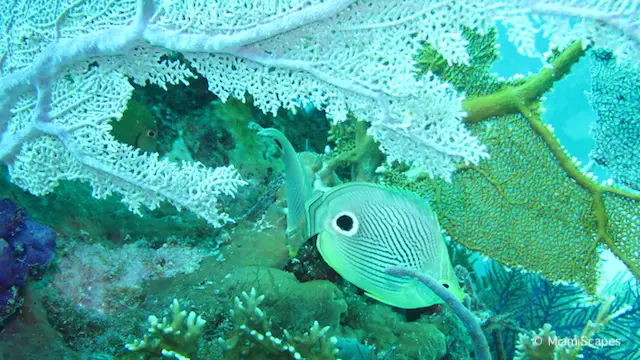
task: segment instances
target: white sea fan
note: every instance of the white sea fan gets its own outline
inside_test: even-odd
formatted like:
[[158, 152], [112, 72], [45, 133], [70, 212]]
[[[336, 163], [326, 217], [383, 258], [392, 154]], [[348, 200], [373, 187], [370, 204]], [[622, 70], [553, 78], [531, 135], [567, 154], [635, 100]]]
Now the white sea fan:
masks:
[[[526, 19], [511, 36], [523, 52], [532, 52], [531, 36], [537, 29], [537, 14], [557, 22], [553, 31], [567, 30], [549, 35], [556, 44], [561, 36], [586, 39], [600, 46], [615, 47], [621, 59], [637, 56], [637, 47], [627, 46], [637, 33], [637, 1], [626, 1], [617, 7], [611, 0], [589, 0], [581, 8], [575, 0], [555, 1], [521, 1], [506, 3], [477, 0], [418, 1], [354, 0], [262, 0], [84, 0], [14, 0], [0, 3], [0, 160], [8, 165], [14, 182], [38, 195], [48, 193], [63, 179], [80, 179], [91, 183], [98, 198], [117, 191], [131, 210], [138, 212], [141, 206], [153, 208], [162, 200], [191, 209], [218, 227], [231, 219], [217, 212], [216, 201], [222, 194], [231, 195], [244, 183], [231, 166], [213, 170], [194, 164], [172, 164], [118, 143], [109, 134], [110, 122], [119, 119], [132, 92], [128, 79], [140, 84], [186, 83], [193, 75], [186, 66], [170, 59], [173, 52], [180, 52], [209, 83], [209, 89], [220, 98], [252, 96], [258, 107], [267, 113], [309, 104], [325, 110], [335, 123], [345, 119], [348, 112], [371, 123], [370, 131], [390, 160], [407, 162], [431, 175], [448, 179], [458, 162], [477, 163], [488, 155], [485, 147], [462, 126], [462, 96], [432, 73], [417, 81], [413, 58], [425, 41], [436, 49], [449, 64], [470, 62], [462, 32], [465, 26], [483, 34], [499, 19], [515, 27], [515, 19]], [[621, 14], [622, 22], [610, 17], [595, 19], [589, 9], [607, 14]], [[583, 20], [575, 24], [562, 20], [568, 15]]]

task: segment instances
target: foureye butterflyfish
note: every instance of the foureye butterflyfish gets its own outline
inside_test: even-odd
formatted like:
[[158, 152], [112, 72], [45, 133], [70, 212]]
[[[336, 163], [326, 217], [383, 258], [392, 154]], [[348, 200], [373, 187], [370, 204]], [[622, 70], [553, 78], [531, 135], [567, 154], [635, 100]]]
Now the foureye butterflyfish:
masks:
[[327, 192], [311, 198], [306, 204], [306, 215], [307, 219], [306, 236], [318, 234], [317, 247], [326, 263], [344, 278], [365, 291], [367, 295], [389, 305], [407, 309], [419, 308], [441, 303], [441, 299], [423, 284], [413, 279], [396, 277], [385, 273], [386, 268], [401, 267], [417, 270], [433, 277], [459, 297], [463, 299], [464, 293], [457, 281], [441, 231], [435, 214], [425, 200], [408, 191], [367, 183], [348, 183], [332, 188]]

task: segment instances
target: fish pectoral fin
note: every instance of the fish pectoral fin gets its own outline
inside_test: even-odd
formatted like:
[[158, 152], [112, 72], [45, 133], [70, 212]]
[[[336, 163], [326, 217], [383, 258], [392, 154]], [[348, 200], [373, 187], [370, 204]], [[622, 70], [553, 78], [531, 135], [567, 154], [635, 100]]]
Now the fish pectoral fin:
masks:
[[431, 296], [423, 296], [426, 294], [418, 294], [414, 292], [409, 292], [401, 291], [397, 293], [390, 293], [383, 296], [377, 295], [365, 291], [365, 295], [382, 303], [392, 306], [405, 309], [413, 309], [426, 307], [435, 304], [444, 302], [434, 294]]
[[417, 283], [417, 290], [423, 303], [427, 305], [424, 306], [429, 306], [437, 304], [443, 304], [444, 300], [430, 289], [430, 288], [425, 285], [421, 283]]
[[395, 305], [384, 299], [383, 299], [376, 295], [368, 292], [365, 292], [365, 295], [373, 299], [382, 303], [394, 306], [397, 306]]

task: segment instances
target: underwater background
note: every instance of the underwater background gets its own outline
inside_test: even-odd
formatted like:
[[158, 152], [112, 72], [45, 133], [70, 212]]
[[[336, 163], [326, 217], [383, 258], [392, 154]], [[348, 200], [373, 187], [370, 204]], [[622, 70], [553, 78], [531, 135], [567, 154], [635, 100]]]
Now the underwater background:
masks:
[[[640, 359], [640, 60], [640, 4], [636, 1], [396, 1], [15, 1], [0, 5], [3, 34], [0, 43], [0, 242], [0, 359], [560, 359]], [[330, 194], [343, 183], [374, 183], [380, 191], [399, 189], [425, 200], [439, 230], [434, 242], [444, 243], [463, 298], [405, 310], [355, 283], [319, 249], [317, 232], [291, 242], [312, 220], [304, 217], [294, 224], [294, 196], [304, 177], [315, 194]], [[259, 134], [274, 127], [287, 138], [272, 142]], [[372, 262], [382, 256], [376, 248], [357, 254]], [[435, 273], [407, 266], [442, 283]], [[308, 218], [311, 199], [300, 200]], [[286, 141], [298, 153], [287, 158]], [[459, 315], [458, 306], [467, 309], [472, 318]]]

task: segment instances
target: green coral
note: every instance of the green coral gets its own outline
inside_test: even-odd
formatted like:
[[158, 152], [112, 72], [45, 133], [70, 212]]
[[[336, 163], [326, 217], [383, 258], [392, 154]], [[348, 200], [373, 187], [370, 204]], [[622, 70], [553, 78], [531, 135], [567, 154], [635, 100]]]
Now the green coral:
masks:
[[164, 359], [188, 360], [197, 358], [198, 346], [199, 340], [206, 322], [202, 317], [197, 315], [192, 311], [188, 313], [180, 307], [178, 300], [174, 299], [170, 307], [172, 315], [170, 320], [165, 317], [161, 321], [155, 316], [151, 315], [148, 319], [149, 326], [148, 331], [142, 340], [137, 339], [130, 343], [126, 344], [126, 349], [132, 352], [140, 354], [142, 359]]
[[329, 326], [321, 327], [317, 321], [314, 322], [309, 331], [298, 335], [292, 335], [286, 329], [282, 331], [285, 336], [281, 337], [276, 336], [270, 320], [259, 306], [264, 301], [265, 295], [258, 295], [254, 287], [250, 292], [241, 292], [242, 300], [236, 296], [234, 300], [234, 306], [231, 312], [234, 322], [234, 328], [227, 339], [222, 338], [218, 339], [228, 354], [234, 358], [268, 359], [323, 360], [333, 360], [338, 351], [336, 347], [337, 338], [328, 336]]
[[418, 78], [430, 72], [438, 76], [443, 80], [455, 86], [457, 89], [465, 91], [467, 96], [476, 96], [489, 94], [496, 91], [500, 85], [496, 78], [489, 73], [493, 63], [499, 59], [499, 53], [497, 43], [497, 33], [496, 29], [492, 29], [485, 34], [481, 35], [468, 28], [464, 28], [463, 35], [468, 42], [467, 49], [471, 60], [469, 65], [461, 64], [455, 64], [449, 65], [445, 59], [429, 44], [425, 44], [421, 51], [415, 58]]
[[640, 195], [620, 188], [596, 182], [594, 178], [581, 170], [540, 117], [539, 110], [539, 98], [570, 71], [572, 65], [584, 55], [585, 50], [578, 41], [555, 56], [550, 65], [535, 75], [514, 83], [504, 83], [498, 90], [487, 95], [470, 96], [463, 104], [468, 113], [465, 120], [469, 129], [488, 147], [491, 157], [477, 166], [460, 166], [450, 183], [418, 176], [410, 178], [396, 169], [390, 169], [383, 180], [388, 183], [407, 187], [429, 196], [438, 212], [441, 223], [451, 238], [470, 249], [478, 251], [507, 265], [522, 266], [527, 270], [539, 272], [551, 280], [573, 281], [581, 284], [590, 293], [594, 293], [598, 281], [597, 266], [599, 261], [598, 248], [602, 246], [608, 248], [629, 267], [636, 277], [640, 279], [640, 249], [636, 240], [640, 235], [640, 219], [634, 215], [640, 211]]
[[600, 184], [582, 172], [561, 147], [549, 128], [538, 118], [527, 119], [521, 115], [511, 115], [469, 126], [476, 136], [480, 137], [493, 156], [478, 166], [463, 166], [454, 175], [451, 183], [424, 178], [410, 179], [394, 170], [386, 175], [386, 182], [408, 187], [430, 197], [443, 227], [451, 238], [472, 250], [476, 250], [507, 265], [519, 266], [541, 273], [550, 280], [576, 281], [593, 293], [597, 284], [598, 245], [606, 245], [632, 269], [640, 263], [637, 257], [637, 244], [630, 240], [639, 237], [640, 220], [633, 216], [640, 210], [640, 197], [618, 188]]
[[34, 219], [53, 228], [58, 232], [67, 235], [81, 234], [90, 237], [96, 241], [110, 241], [121, 243], [146, 238], [154, 247], [159, 247], [171, 237], [186, 238], [198, 238], [200, 242], [214, 245], [217, 232], [212, 232], [210, 225], [192, 213], [179, 211], [169, 204], [161, 204], [159, 208], [151, 211], [142, 209], [144, 216], [142, 217], [127, 211], [123, 207], [119, 196], [115, 195], [103, 200], [94, 199], [91, 195], [92, 190], [89, 185], [75, 181], [62, 181], [54, 193], [43, 196], [34, 196], [24, 191], [9, 181], [9, 173], [3, 168], [0, 172], [0, 198], [8, 198], [26, 208]]
[[336, 185], [334, 175], [338, 168], [345, 167], [349, 170], [349, 174], [352, 181], [371, 181], [375, 176], [376, 169], [382, 164], [384, 157], [383, 153], [380, 151], [379, 146], [367, 132], [369, 125], [368, 123], [350, 118], [343, 123], [332, 126], [330, 140], [335, 142], [336, 146], [331, 157], [326, 162], [324, 167], [319, 174], [325, 185]]
[[[598, 255], [592, 249], [597, 228], [591, 205], [590, 194], [568, 176], [546, 144], [528, 125], [527, 120], [521, 116], [514, 115], [470, 127], [489, 149], [492, 157], [481, 164], [460, 169], [455, 175], [451, 184], [439, 183], [440, 198], [436, 200], [440, 214], [441, 224], [452, 238], [473, 250], [481, 251], [486, 255], [503, 263], [541, 272], [551, 280], [577, 281], [589, 288], [596, 285]], [[459, 204], [465, 204], [461, 210]]]
[[[492, 91], [484, 95], [473, 95], [464, 100], [463, 106], [467, 113], [465, 123], [474, 123], [486, 120], [496, 116], [503, 116], [521, 113], [527, 116], [539, 108], [539, 101], [544, 94], [553, 88], [554, 84], [568, 74], [575, 63], [579, 61], [586, 51], [581, 42], [575, 42], [559, 54], [554, 56], [553, 60], [537, 74], [520, 80], [506, 82], [495, 88], [491, 86]], [[480, 83], [474, 86], [488, 85]], [[460, 90], [468, 91], [467, 87]]]
[[[230, 97], [225, 103], [219, 100], [212, 103], [210, 109], [205, 114], [203, 121], [210, 123], [217, 123], [215, 128], [223, 128], [230, 133], [234, 143], [234, 147], [228, 151], [228, 162], [237, 167], [245, 176], [253, 178], [259, 178], [263, 176], [267, 168], [277, 168], [275, 161], [264, 159], [257, 155], [264, 152], [265, 145], [261, 138], [257, 135], [257, 131], [249, 126], [250, 122], [254, 119], [254, 108], [251, 103], [244, 102]], [[247, 154], [257, 154], [254, 156], [247, 156]]]

